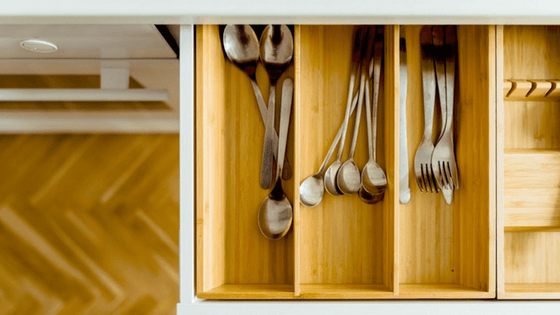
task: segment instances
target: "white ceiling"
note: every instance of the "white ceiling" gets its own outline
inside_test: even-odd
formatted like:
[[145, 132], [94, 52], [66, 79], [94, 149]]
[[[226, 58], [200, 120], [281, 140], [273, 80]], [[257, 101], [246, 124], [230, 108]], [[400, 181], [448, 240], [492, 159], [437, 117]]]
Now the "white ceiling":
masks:
[[[0, 59], [132, 59], [177, 58], [175, 53], [154, 25], [148, 24], [126, 25], [36, 25], [27, 24], [23, 25], [0, 25]], [[51, 53], [37, 53], [21, 49], [20, 42], [29, 39], [37, 39], [50, 42], [58, 46], [58, 51]]]

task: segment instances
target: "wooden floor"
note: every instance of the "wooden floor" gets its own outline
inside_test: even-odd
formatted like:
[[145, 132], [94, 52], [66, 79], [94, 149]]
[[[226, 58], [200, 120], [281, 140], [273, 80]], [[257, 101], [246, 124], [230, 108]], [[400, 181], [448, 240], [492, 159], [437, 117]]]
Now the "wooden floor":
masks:
[[174, 314], [178, 300], [179, 164], [179, 137], [174, 135], [20, 135], [16, 136], [0, 136], [0, 315], [11, 314]]

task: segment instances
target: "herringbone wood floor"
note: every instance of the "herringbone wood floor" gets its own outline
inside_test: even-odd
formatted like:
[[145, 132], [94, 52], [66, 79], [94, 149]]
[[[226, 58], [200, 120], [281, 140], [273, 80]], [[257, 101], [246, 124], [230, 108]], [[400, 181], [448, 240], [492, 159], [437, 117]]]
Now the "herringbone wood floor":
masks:
[[174, 314], [178, 296], [179, 164], [178, 135], [19, 135], [15, 136], [0, 136], [0, 315], [9, 314]]

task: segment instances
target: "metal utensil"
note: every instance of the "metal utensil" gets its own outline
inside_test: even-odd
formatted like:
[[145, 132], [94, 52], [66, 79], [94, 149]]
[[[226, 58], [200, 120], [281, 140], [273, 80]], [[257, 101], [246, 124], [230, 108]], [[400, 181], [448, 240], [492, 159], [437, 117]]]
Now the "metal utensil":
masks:
[[292, 223], [293, 213], [292, 206], [282, 188], [280, 175], [282, 170], [286, 149], [288, 130], [292, 105], [293, 89], [293, 80], [289, 78], [284, 80], [282, 87], [282, 100], [280, 116], [278, 158], [275, 186], [269, 195], [264, 200], [260, 206], [258, 214], [258, 225], [261, 232], [265, 237], [271, 240], [276, 240], [281, 238], [286, 235], [290, 228]]
[[[256, 71], [259, 58], [259, 41], [254, 31], [250, 25], [227, 25], [224, 30], [223, 39], [223, 46], [229, 60], [240, 69], [248, 75], [256, 98], [263, 124], [266, 124], [267, 108], [261, 92], [256, 81]], [[291, 178], [292, 172], [288, 159], [286, 159], [282, 176], [285, 180]], [[273, 147], [278, 147], [278, 135], [274, 131], [272, 142]], [[277, 151], [273, 149], [273, 154], [277, 159]]]
[[434, 147], [432, 139], [434, 110], [435, 105], [436, 81], [433, 51], [432, 34], [431, 26], [426, 26], [421, 29], [420, 37], [421, 53], [422, 55], [421, 64], [423, 91], [424, 117], [424, 131], [422, 140], [416, 152], [414, 163], [415, 178], [420, 191], [433, 192], [437, 193], [438, 190], [433, 173], [431, 160]]
[[409, 184], [408, 167], [408, 154], [407, 139], [406, 116], [406, 106], [407, 84], [407, 66], [406, 43], [404, 38], [401, 38], [400, 43], [400, 118], [400, 124], [399, 150], [400, 154], [399, 159], [399, 169], [400, 173], [399, 190], [399, 199], [402, 204], [407, 204], [410, 200], [411, 196]]
[[358, 28], [354, 34], [354, 40], [352, 50], [352, 69], [349, 86], [347, 105], [344, 120], [342, 126], [342, 133], [336, 160], [330, 165], [325, 174], [324, 180], [325, 186], [325, 190], [332, 195], [337, 196], [341, 195], [342, 193], [339, 189], [336, 182], [337, 174], [342, 164], [341, 160], [344, 147], [350, 114], [351, 104], [355, 86], [356, 76], [360, 74], [360, 58], [365, 32], [362, 28]]
[[290, 29], [285, 25], [268, 25], [262, 33], [260, 41], [260, 56], [263, 64], [268, 73], [270, 82], [269, 98], [265, 126], [265, 134], [261, 167], [260, 182], [262, 188], [270, 188], [272, 184], [273, 168], [273, 153], [276, 148], [273, 141], [275, 130], [275, 117], [276, 105], [275, 107], [277, 81], [292, 61], [293, 51], [293, 39]]
[[361, 73], [359, 95], [353, 137], [348, 160], [343, 163], [336, 176], [336, 183], [340, 191], [347, 195], [351, 195], [355, 194], [359, 191], [361, 184], [361, 179], [360, 170], [354, 160], [355, 151], [359, 132], [359, 128], [361, 120], [361, 111], [366, 83], [367, 79], [369, 76], [368, 67], [371, 56], [373, 39], [375, 35], [375, 29], [369, 26], [366, 30], [366, 39], [365, 46], [362, 50], [361, 61]]
[[452, 199], [452, 190], [457, 189], [459, 180], [454, 152], [453, 135], [453, 126], [454, 86], [456, 59], [456, 45], [457, 41], [455, 28], [451, 27], [444, 33], [443, 27], [439, 26], [434, 26], [433, 31], [433, 40], [435, 48], [441, 52], [436, 55], [436, 73], [440, 99], [441, 103], [445, 103], [445, 119], [445, 125], [441, 136], [432, 154], [432, 166], [435, 178], [439, 188], [443, 190], [443, 194], [447, 203], [451, 205]]
[[[382, 200], [387, 184], [387, 180], [384, 170], [376, 163], [377, 123], [377, 115], [379, 98], [380, 82], [380, 77], [383, 54], [383, 29], [379, 29], [374, 40], [374, 53], [370, 63], [369, 72], [369, 81], [365, 88], [366, 98], [366, 110], [368, 129], [368, 148], [369, 159], [362, 171], [362, 185], [361, 190], [364, 189], [371, 194], [380, 193]], [[369, 87], [370, 83], [373, 84], [373, 115], [370, 111], [370, 100], [371, 96]], [[360, 198], [365, 202], [370, 203], [363, 199], [364, 193], [360, 193]], [[372, 124], [372, 117], [373, 119], [373, 127]]]
[[[300, 194], [300, 203], [307, 207], [315, 207], [320, 203], [323, 197], [325, 188], [324, 187], [324, 175], [326, 166], [341, 138], [343, 126], [340, 127], [332, 143], [330, 148], [321, 165], [318, 171], [304, 180], [300, 186], [299, 190]], [[358, 96], [357, 92], [354, 96], [350, 115], [352, 115], [358, 102]]]

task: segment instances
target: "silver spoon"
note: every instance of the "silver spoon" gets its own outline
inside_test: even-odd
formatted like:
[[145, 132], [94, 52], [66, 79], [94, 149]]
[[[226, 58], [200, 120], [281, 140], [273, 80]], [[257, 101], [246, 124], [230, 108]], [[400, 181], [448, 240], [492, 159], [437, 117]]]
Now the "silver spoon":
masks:
[[362, 108], [364, 92], [366, 84], [366, 79], [368, 76], [369, 63], [372, 49], [372, 39], [375, 33], [370, 35], [371, 27], [366, 30], [367, 35], [365, 37], [367, 41], [365, 48], [361, 56], [362, 63], [361, 68], [360, 88], [356, 119], [354, 126], [354, 133], [348, 160], [341, 166], [336, 176], [337, 187], [346, 195], [352, 195], [357, 193], [361, 185], [361, 180], [360, 171], [354, 160], [355, 152], [361, 119], [361, 108]]
[[276, 90], [277, 82], [292, 60], [293, 52], [293, 39], [290, 29], [285, 25], [268, 25], [262, 33], [260, 41], [260, 54], [262, 62], [269, 75], [270, 85], [268, 106], [265, 127], [266, 128], [263, 149], [260, 180], [261, 187], [266, 188], [270, 188], [272, 184], [273, 162], [273, 148], [278, 148], [273, 146], [273, 137], [275, 133]]
[[282, 100], [280, 118], [278, 155], [279, 159], [277, 164], [276, 181], [274, 188], [261, 204], [258, 213], [258, 225], [261, 232], [265, 237], [271, 240], [277, 240], [285, 236], [291, 227], [293, 215], [292, 210], [292, 206], [282, 188], [280, 175], [281, 173], [285, 155], [288, 130], [292, 104], [293, 88], [293, 80], [289, 78], [284, 80], [282, 88]]
[[383, 37], [378, 33], [375, 38], [374, 43], [374, 55], [370, 64], [369, 73], [370, 80], [373, 75], [373, 84], [374, 88], [373, 99], [373, 128], [371, 123], [370, 102], [370, 96], [369, 83], [366, 87], [366, 110], [368, 129], [368, 139], [369, 159], [362, 171], [362, 187], [371, 193], [384, 192], [387, 185], [387, 178], [382, 168], [377, 164], [376, 159], [377, 124], [377, 117], [379, 94], [381, 65], [383, 53]]
[[[341, 125], [333, 142], [318, 171], [314, 174], [303, 181], [299, 188], [300, 196], [300, 203], [307, 207], [316, 207], [321, 201], [324, 194], [324, 174], [326, 166], [342, 136], [342, 127]], [[353, 113], [358, 102], [358, 95], [357, 92], [353, 99], [353, 100], [350, 116]]]
[[352, 51], [352, 62], [353, 68], [351, 74], [349, 86], [347, 105], [344, 120], [342, 126], [342, 133], [336, 160], [330, 165], [325, 174], [324, 181], [326, 191], [332, 195], [337, 196], [342, 195], [342, 193], [339, 189], [336, 180], [337, 174], [342, 164], [341, 162], [346, 136], [348, 126], [348, 122], [350, 117], [350, 112], [356, 77], [360, 72], [360, 61], [361, 49], [365, 32], [362, 28], [358, 28], [354, 35], [354, 41]]
[[[266, 125], [267, 108], [264, 99], [256, 81], [256, 71], [259, 58], [259, 42], [257, 37], [250, 25], [227, 25], [224, 30], [223, 39], [223, 47], [228, 58], [231, 62], [248, 75], [259, 107], [259, 111], [263, 122]], [[292, 175], [291, 168], [287, 159], [283, 169], [284, 171], [282, 175], [283, 179], [290, 179]], [[274, 131], [272, 140], [274, 149], [278, 146], [278, 135]], [[273, 149], [273, 154], [277, 159], [277, 151]]]

